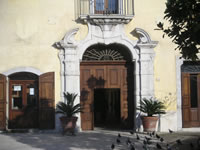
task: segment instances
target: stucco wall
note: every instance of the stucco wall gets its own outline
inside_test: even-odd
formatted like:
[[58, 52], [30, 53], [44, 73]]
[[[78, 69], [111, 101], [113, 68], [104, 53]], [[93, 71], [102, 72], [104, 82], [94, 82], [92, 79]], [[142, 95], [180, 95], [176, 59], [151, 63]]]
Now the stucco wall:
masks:
[[[0, 73], [4, 72], [17, 67], [32, 67], [37, 69], [44, 73], [51, 71], [55, 71], [56, 83], [56, 101], [60, 100], [60, 62], [58, 56], [58, 50], [52, 47], [54, 43], [61, 40], [68, 31], [75, 28], [80, 28], [76, 36], [76, 40], [83, 40], [87, 35], [88, 29], [87, 25], [83, 25], [76, 23], [75, 18], [74, 1], [68, 0], [61, 0], [57, 1], [51, 0], [1, 0], [0, 3]], [[159, 21], [164, 22], [163, 18], [164, 14], [163, 13], [165, 9], [165, 0], [134, 0], [134, 5], [135, 15], [131, 22], [125, 26], [125, 31], [128, 37], [133, 40], [137, 40], [137, 38], [132, 35], [132, 32], [136, 27], [144, 29], [150, 36], [152, 40], [159, 42], [155, 49], [154, 74], [154, 82], [155, 96], [163, 100], [168, 99], [168, 111], [176, 111], [176, 75], [175, 54], [174, 50], [175, 46], [168, 37], [162, 38], [162, 31], [154, 30], [158, 27], [156, 25]]]
[[[145, 30], [150, 36], [152, 40], [157, 41], [159, 42], [155, 49], [154, 72], [154, 82], [155, 96], [163, 101], [169, 101], [165, 104], [167, 105], [167, 110], [170, 111], [176, 111], [176, 58], [177, 52], [174, 51], [174, 50], [176, 46], [166, 35], [163, 39], [163, 32], [159, 30], [155, 30], [157, 27], [157, 23], [162, 22], [164, 22], [166, 27], [168, 23], [163, 19], [164, 15], [165, 5], [166, 0], [155, 0], [151, 1], [147, 0], [134, 0], [134, 9], [135, 15], [132, 20], [129, 24], [125, 25], [125, 31], [128, 37], [133, 40], [137, 40], [138, 39], [134, 36], [132, 31], [136, 28], [141, 28]], [[87, 34], [87, 29], [86, 25], [79, 26], [80, 29], [75, 39], [79, 40], [84, 39]]]
[[155, 48], [154, 75], [154, 80], [155, 96], [160, 99], [164, 101], [168, 99], [168, 103], [170, 100], [170, 104], [167, 104], [168, 108], [168, 110], [173, 111], [177, 110], [176, 109], [176, 63], [175, 61], [176, 59], [174, 50], [176, 46], [172, 43], [171, 39], [169, 39], [166, 35], [163, 39], [163, 32], [159, 30], [155, 30], [157, 27], [157, 23], [162, 22], [164, 22], [166, 27], [167, 23], [163, 18], [164, 16], [165, 4], [165, 0], [155, 0], [151, 1], [147, 0], [135, 0], [135, 15], [133, 19], [126, 27], [126, 32], [130, 38], [134, 39], [131, 35], [130, 31], [131, 31], [136, 27], [142, 28], [143, 29], [148, 32], [152, 40], [158, 41], [159, 42], [157, 46]]
[[32, 67], [37, 69], [44, 73], [46, 72], [53, 71], [55, 72], [56, 83], [56, 93], [55, 93], [57, 102], [60, 98], [60, 63], [58, 57], [58, 50], [52, 47], [53, 43], [54, 43], [62, 39], [67, 31], [73, 28], [78, 27], [74, 20], [74, 3], [69, 3], [69, 0], [52, 1], [48, 0], [35, 0], [31, 1], [23, 0], [1, 0], [0, 3], [0, 67], [0, 74], [14, 68], [19, 67]]

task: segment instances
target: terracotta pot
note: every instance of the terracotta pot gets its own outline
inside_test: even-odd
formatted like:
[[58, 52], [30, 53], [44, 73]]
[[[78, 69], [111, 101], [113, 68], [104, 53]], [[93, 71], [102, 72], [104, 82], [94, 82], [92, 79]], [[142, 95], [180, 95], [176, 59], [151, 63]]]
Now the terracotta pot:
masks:
[[75, 132], [76, 123], [78, 118], [79, 117], [69, 117], [71, 118], [62, 116], [61, 118], [60, 116], [60, 120], [63, 128], [63, 134], [65, 134], [67, 132], [74, 134]]
[[153, 116], [151, 117], [143, 116], [142, 118], [143, 128], [145, 132], [150, 132], [155, 131], [156, 126], [158, 118], [158, 117]]

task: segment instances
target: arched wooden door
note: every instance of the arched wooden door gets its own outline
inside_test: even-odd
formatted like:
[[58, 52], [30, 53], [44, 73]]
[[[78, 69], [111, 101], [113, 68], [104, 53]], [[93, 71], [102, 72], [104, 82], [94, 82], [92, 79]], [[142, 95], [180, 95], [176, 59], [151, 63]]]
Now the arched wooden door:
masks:
[[96, 62], [92, 61], [94, 62], [82, 62], [80, 65], [80, 80], [81, 100], [81, 104], [82, 104], [84, 108], [83, 113], [81, 113], [81, 126], [83, 130], [93, 130], [94, 126], [94, 116], [93, 112], [94, 94], [94, 89], [103, 88], [116, 88], [120, 89], [120, 106], [121, 112], [120, 116], [121, 118], [121, 122], [127, 127], [133, 127], [133, 107], [134, 109], [133, 102], [133, 84], [134, 86], [133, 79], [133, 63], [128, 64], [124, 61], [106, 62], [107, 61], [101, 62]]
[[38, 86], [37, 81], [31, 80], [11, 80], [9, 86], [9, 128], [37, 128], [38, 126]]
[[29, 128], [52, 129], [55, 127], [55, 101], [54, 72], [51, 72], [45, 73], [40, 76], [38, 76], [32, 73], [24, 72], [18, 72], [20, 73], [16, 73], [9, 76], [10, 81], [9, 84], [9, 120], [8, 127], [13, 129], [20, 128], [18, 129]]

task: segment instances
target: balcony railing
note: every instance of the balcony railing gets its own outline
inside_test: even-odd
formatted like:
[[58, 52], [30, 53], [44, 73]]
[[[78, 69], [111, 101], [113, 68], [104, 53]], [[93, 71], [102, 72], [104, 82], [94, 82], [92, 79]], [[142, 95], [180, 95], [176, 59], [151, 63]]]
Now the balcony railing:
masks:
[[87, 16], [106, 17], [104, 16], [125, 17], [132, 17], [134, 14], [134, 9], [133, 4], [134, 6], [133, 0], [75, 0], [76, 14], [76, 19], [81, 18], [83, 19], [87, 17]]

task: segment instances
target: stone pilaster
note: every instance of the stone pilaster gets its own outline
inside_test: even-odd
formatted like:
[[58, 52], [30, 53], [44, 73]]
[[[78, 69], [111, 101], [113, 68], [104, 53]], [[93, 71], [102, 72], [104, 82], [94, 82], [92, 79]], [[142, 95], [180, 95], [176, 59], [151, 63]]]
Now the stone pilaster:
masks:
[[159, 42], [155, 41], [151, 41], [151, 39], [147, 32], [146, 33], [143, 29], [137, 28], [135, 30], [139, 37], [139, 39], [136, 46], [139, 51], [139, 61], [138, 59], [139, 66], [139, 70], [140, 94], [140, 98], [146, 97], [149, 98], [154, 96], [154, 59], [155, 53], [153, 49], [157, 44]]
[[137, 46], [139, 47], [140, 51], [140, 58], [139, 62], [140, 66], [140, 84], [141, 82], [140, 86], [141, 92], [140, 90], [141, 96], [141, 98], [146, 97], [153, 97], [154, 95], [154, 54], [154, 50], [146, 46], [148, 45], [143, 45], [138, 44]]

